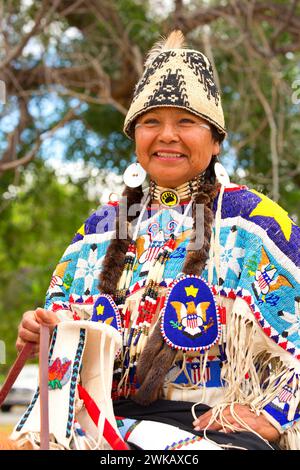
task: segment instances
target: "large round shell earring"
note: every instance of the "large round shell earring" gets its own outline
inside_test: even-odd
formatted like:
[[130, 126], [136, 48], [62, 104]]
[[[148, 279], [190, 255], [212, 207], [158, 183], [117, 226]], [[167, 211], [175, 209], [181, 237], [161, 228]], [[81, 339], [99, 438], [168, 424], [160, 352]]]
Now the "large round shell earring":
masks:
[[128, 166], [123, 175], [123, 180], [126, 186], [130, 187], [131, 188], [135, 188], [143, 184], [147, 174], [146, 172], [138, 162], [136, 162]]
[[222, 164], [218, 162], [216, 162], [214, 166], [214, 169], [217, 181], [223, 186], [229, 186], [230, 184], [230, 179], [228, 174], [226, 170]]

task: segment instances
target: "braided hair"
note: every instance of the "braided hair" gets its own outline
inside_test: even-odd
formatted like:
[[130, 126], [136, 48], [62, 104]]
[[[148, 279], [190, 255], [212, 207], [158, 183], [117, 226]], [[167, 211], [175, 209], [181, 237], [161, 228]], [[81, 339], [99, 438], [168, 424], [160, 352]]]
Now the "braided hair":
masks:
[[[160, 329], [160, 322], [158, 321], [139, 359], [137, 367], [137, 377], [140, 387], [132, 399], [141, 404], [146, 406], [159, 398], [166, 374], [174, 361], [177, 351], [169, 347], [164, 341]], [[200, 275], [204, 269], [209, 255], [211, 233], [214, 216], [212, 208], [213, 202], [217, 195], [220, 186], [215, 180], [214, 165], [218, 159], [214, 155], [205, 173], [204, 182], [200, 187], [193, 206], [193, 230], [190, 242], [192, 244], [196, 238], [196, 206], [201, 203], [204, 207], [204, 238], [201, 248], [193, 250], [188, 250], [182, 270], [183, 274]], [[128, 234], [127, 239], [119, 239], [120, 227], [120, 217], [117, 217], [116, 226], [116, 237], [111, 242], [107, 250], [99, 280], [99, 288], [100, 292], [112, 295], [116, 292], [118, 282], [123, 270], [125, 256], [131, 239]], [[126, 197], [128, 208], [133, 204], [140, 204], [143, 196], [142, 186], [135, 188], [125, 187], [119, 207], [121, 212]], [[128, 226], [134, 217], [127, 216]]]

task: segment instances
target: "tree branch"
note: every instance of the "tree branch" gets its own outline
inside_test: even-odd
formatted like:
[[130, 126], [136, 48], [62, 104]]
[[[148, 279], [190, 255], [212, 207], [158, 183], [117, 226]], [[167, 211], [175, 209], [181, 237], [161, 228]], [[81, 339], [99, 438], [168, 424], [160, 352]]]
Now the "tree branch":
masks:
[[[3, 69], [14, 60], [21, 55], [21, 53], [31, 37], [32, 37], [40, 30], [41, 26], [41, 22], [46, 13], [49, 6], [48, 0], [43, 0], [41, 7], [36, 15], [34, 21], [34, 25], [30, 31], [26, 34], [23, 37], [17, 46], [14, 47], [2, 63], [0, 63], [0, 69]], [[60, 0], [54, 0], [54, 4], [47, 15], [49, 19], [53, 13], [58, 5]]]
[[35, 156], [40, 146], [40, 138], [38, 138], [37, 141], [32, 149], [23, 157], [19, 159], [16, 159], [12, 161], [5, 163], [1, 163], [0, 161], [0, 174], [5, 171], [9, 170], [13, 170], [20, 166], [28, 164]]
[[69, 109], [63, 118], [49, 129], [45, 131], [37, 137], [36, 141], [31, 150], [24, 156], [20, 158], [7, 162], [3, 163], [3, 160], [0, 161], [0, 175], [5, 171], [18, 169], [18, 167], [27, 165], [31, 161], [33, 160], [40, 147], [41, 143], [47, 138], [50, 138], [57, 130], [76, 117], [77, 118], [75, 110], [79, 108], [79, 105], [75, 107], [70, 109]]
[[[220, 18], [225, 19], [234, 18], [236, 15], [237, 2], [231, 2], [225, 5], [218, 5], [218, 7], [200, 7], [192, 13], [188, 13], [182, 16], [182, 22], [185, 32], [190, 31], [202, 25], [212, 23]], [[252, 13], [258, 21], [266, 20], [266, 21], [277, 26], [282, 24], [282, 18], [286, 13], [286, 6], [275, 3], [267, 2], [262, 2], [253, 2], [252, 7]], [[295, 34], [299, 40], [300, 34], [300, 20], [299, 15], [292, 15], [289, 19], [289, 23], [285, 26], [285, 30]]]
[[275, 201], [278, 201], [280, 196], [279, 189], [279, 157], [277, 147], [277, 128], [273, 112], [270, 105], [259, 86], [257, 81], [253, 74], [249, 73], [248, 76], [252, 86], [256, 94], [264, 109], [269, 124], [270, 130], [270, 146], [271, 150], [272, 170], [272, 196]]
[[28, 105], [27, 100], [23, 98], [20, 98], [19, 101], [20, 119], [18, 124], [12, 132], [8, 134], [7, 138], [8, 144], [7, 148], [4, 152], [1, 161], [0, 159], [0, 164], [4, 164], [5, 162], [9, 162], [15, 160], [17, 146], [19, 145], [21, 137], [21, 133], [27, 128], [32, 121], [32, 117], [29, 113], [27, 105]]

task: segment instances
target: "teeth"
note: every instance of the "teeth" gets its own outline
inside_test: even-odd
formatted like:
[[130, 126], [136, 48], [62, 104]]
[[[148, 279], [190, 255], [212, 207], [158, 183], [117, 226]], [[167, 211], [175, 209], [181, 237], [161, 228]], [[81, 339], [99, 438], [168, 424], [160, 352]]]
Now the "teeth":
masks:
[[156, 155], [161, 157], [165, 157], [169, 158], [168, 157], [172, 158], [173, 157], [178, 158], [182, 156], [182, 154], [178, 153], [170, 153], [160, 152], [156, 152]]

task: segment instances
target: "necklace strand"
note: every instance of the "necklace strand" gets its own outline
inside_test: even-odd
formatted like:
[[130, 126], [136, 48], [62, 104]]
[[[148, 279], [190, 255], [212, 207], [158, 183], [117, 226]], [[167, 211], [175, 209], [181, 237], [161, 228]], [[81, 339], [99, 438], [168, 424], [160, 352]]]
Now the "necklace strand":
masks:
[[139, 231], [141, 223], [149, 202], [155, 197], [151, 190], [151, 186], [149, 193], [146, 198], [138, 219], [133, 235], [125, 256], [123, 272], [118, 283], [115, 299], [117, 305], [123, 322], [123, 343], [124, 347], [123, 351], [122, 372], [123, 377], [120, 382], [119, 393], [121, 393], [121, 387], [129, 393], [132, 383], [128, 389], [127, 380], [134, 381], [135, 372], [137, 361], [145, 346], [148, 340], [150, 328], [152, 324], [158, 306], [161, 301], [159, 294], [160, 285], [164, 275], [165, 267], [170, 257], [176, 246], [176, 239], [188, 214], [192, 207], [194, 201], [194, 197], [198, 190], [200, 177], [181, 186], [185, 188], [189, 186], [191, 198], [185, 209], [180, 222], [173, 233], [164, 243], [150, 267], [145, 284], [145, 288], [138, 307], [137, 319], [130, 326], [130, 311], [128, 307], [124, 312], [126, 299], [133, 275], [134, 266], [137, 258], [137, 250], [136, 241]]
[[182, 200], [194, 197], [198, 194], [201, 184], [203, 184], [205, 176], [205, 172], [199, 175], [192, 180], [186, 182], [179, 186], [175, 188], [167, 188], [157, 185], [157, 183], [151, 180], [150, 183], [150, 195], [152, 200], [157, 200], [162, 204], [167, 207], [173, 207], [179, 204]]

